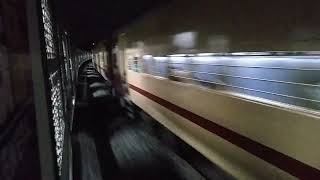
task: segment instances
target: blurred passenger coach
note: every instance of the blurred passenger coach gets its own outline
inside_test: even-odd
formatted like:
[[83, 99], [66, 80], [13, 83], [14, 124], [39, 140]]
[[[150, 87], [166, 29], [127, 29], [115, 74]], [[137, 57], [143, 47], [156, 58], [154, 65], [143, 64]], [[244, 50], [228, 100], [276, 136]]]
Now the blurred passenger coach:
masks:
[[[117, 60], [112, 64], [118, 68], [129, 89], [129, 98], [138, 106], [214, 163], [238, 179], [320, 179], [320, 58], [319, 25], [319, 12], [313, 8], [315, 4], [285, 3], [267, 3], [262, 6], [257, 1], [240, 6], [238, 1], [230, 3], [203, 1], [176, 0], [170, 6], [157, 9], [119, 32], [118, 40], [113, 52]], [[102, 64], [99, 59], [94, 59], [95, 64]], [[104, 74], [107, 69], [99, 68]], [[245, 9], [238, 7], [250, 7]]]

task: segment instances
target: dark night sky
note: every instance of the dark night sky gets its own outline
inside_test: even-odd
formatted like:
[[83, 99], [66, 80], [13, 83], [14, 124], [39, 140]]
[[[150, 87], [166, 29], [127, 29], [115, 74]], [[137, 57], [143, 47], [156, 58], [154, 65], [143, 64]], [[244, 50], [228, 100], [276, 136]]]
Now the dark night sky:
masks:
[[72, 40], [77, 46], [85, 48], [91, 44], [100, 40], [109, 38], [113, 31], [129, 23], [139, 16], [147, 11], [160, 5], [169, 2], [169, 0], [100, 0], [56, 0], [57, 20], [70, 32]]

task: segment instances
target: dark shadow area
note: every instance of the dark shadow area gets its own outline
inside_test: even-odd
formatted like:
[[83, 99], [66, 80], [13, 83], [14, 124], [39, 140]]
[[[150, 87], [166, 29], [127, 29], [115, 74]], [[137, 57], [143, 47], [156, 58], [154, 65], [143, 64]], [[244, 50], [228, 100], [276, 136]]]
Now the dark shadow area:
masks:
[[109, 81], [104, 79], [95, 69], [90, 60], [81, 66], [79, 70], [77, 88], [77, 95], [76, 99], [72, 133], [73, 155], [73, 173], [74, 179], [178, 179], [232, 179], [230, 176], [207, 160], [201, 155], [179, 139], [136, 106], [129, 101], [114, 95], [113, 87]]

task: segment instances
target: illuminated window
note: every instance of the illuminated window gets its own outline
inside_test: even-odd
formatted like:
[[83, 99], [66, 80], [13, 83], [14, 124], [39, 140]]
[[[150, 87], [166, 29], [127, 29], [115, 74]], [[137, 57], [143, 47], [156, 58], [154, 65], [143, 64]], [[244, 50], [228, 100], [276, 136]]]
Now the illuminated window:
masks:
[[[320, 110], [320, 64], [319, 60], [320, 56], [315, 54], [310, 55], [308, 52], [299, 53], [289, 52], [288, 53], [282, 52], [249, 52], [251, 53], [242, 52], [240, 53], [217, 54], [215, 53], [188, 54], [178, 54], [159, 57], [155, 57], [148, 55], [143, 56], [142, 71], [144, 73], [156, 76], [167, 77], [170, 79], [187, 83], [192, 83], [220, 91], [230, 93], [247, 98], [270, 103], [283, 103], [316, 110]], [[133, 64], [129, 64], [129, 68], [136, 72], [135, 61], [131, 59]]]

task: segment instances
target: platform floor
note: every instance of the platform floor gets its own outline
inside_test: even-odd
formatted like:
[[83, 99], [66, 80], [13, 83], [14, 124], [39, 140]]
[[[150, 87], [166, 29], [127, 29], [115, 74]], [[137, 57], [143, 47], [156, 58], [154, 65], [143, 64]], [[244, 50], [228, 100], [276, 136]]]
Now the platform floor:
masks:
[[[111, 83], [107, 81], [96, 71], [90, 62], [81, 68], [79, 73], [77, 87], [77, 93], [72, 131], [73, 171], [73, 179], [86, 180], [119, 179], [150, 179], [154, 180], [159, 179], [189, 180], [202, 179], [233, 179], [233, 178], [211, 163], [194, 150], [181, 142], [179, 146], [176, 146], [177, 142], [173, 136], [167, 131], [162, 128], [161, 133], [154, 133], [154, 122], [150, 123], [148, 115], [138, 110], [128, 102], [113, 95]], [[170, 137], [163, 138], [168, 133]]]

